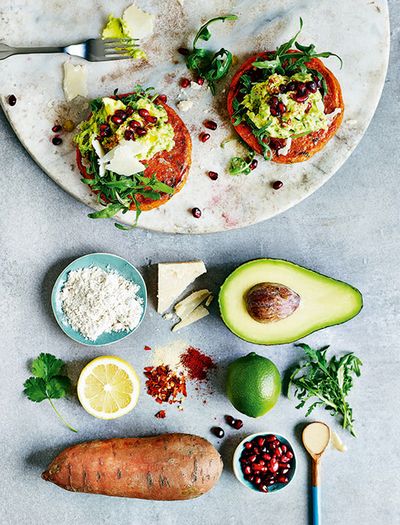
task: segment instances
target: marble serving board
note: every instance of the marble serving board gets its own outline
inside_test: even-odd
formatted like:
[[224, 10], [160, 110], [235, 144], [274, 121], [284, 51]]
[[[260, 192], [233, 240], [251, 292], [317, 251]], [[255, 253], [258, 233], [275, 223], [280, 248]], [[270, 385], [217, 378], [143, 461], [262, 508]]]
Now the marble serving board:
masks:
[[[193, 100], [192, 111], [181, 114], [193, 137], [193, 162], [188, 182], [181, 192], [159, 209], [144, 213], [140, 218], [140, 226], [152, 230], [177, 233], [205, 233], [233, 229], [263, 221], [291, 207], [312, 193], [330, 178], [346, 160], [360, 141], [376, 109], [385, 79], [389, 50], [389, 20], [386, 0], [242, 0], [219, 0], [199, 2], [195, 0], [137, 0], [136, 5], [156, 15], [156, 29], [154, 35], [143, 47], [148, 55], [148, 63], [124, 61], [87, 64], [90, 98], [112, 94], [117, 87], [121, 93], [128, 92], [136, 83], [156, 87], [159, 92], [167, 94], [169, 103], [174, 107], [181, 100]], [[313, 41], [321, 51], [332, 51], [343, 57], [344, 65], [341, 71], [337, 59], [331, 58], [326, 62], [341, 81], [346, 107], [343, 125], [336, 136], [324, 150], [305, 163], [289, 166], [279, 165], [261, 160], [257, 169], [248, 176], [232, 177], [227, 170], [229, 158], [243, 151], [237, 140], [226, 141], [236, 137], [225, 108], [227, 87], [232, 75], [218, 85], [218, 94], [214, 99], [206, 87], [181, 90], [178, 79], [189, 76], [181, 56], [176, 51], [177, 47], [189, 45], [198, 27], [209, 18], [233, 12], [240, 18], [236, 23], [218, 24], [211, 28], [214, 38], [207, 44], [218, 50], [222, 45], [231, 50], [240, 62], [255, 52], [274, 48], [297, 32], [300, 15], [305, 23], [300, 41], [307, 44]], [[62, 65], [67, 59], [79, 64], [82, 60], [61, 55], [32, 55], [12, 57], [0, 63], [0, 98], [3, 109], [20, 140], [32, 157], [57, 184], [88, 206], [96, 207], [94, 197], [80, 180], [80, 175], [76, 166], [71, 134], [64, 134], [62, 146], [53, 147], [51, 129], [55, 123], [67, 119], [77, 122], [88, 114], [88, 102], [81, 99], [67, 105], [62, 91]], [[111, 11], [117, 17], [131, 2], [127, 0], [115, 0], [111, 3], [95, 0], [61, 2], [44, 0], [2, 0], [0, 8], [0, 41], [21, 46], [71, 43], [97, 36]], [[206, 118], [218, 121], [218, 128], [204, 145], [197, 139]], [[194, 206], [203, 211], [201, 219], [195, 219], [190, 212]], [[275, 192], [271, 185], [274, 180], [283, 180], [284, 187]], [[122, 223], [133, 223], [134, 213], [119, 217]], [[11, 93], [17, 97], [17, 104], [12, 108], [6, 101]], [[207, 175], [208, 170], [218, 171], [219, 179], [213, 182]], [[89, 220], [82, 208], [82, 221]]]

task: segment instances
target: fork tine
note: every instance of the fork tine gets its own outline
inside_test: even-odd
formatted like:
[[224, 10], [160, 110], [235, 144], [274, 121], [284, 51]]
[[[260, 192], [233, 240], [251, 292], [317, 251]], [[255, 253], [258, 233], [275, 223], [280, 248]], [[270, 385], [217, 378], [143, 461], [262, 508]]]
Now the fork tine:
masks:
[[132, 51], [136, 50], [137, 48], [138, 47], [134, 47], [128, 48], [129, 47], [125, 47], [123, 48], [113, 49], [105, 51], [104, 55], [107, 56], [111, 56], [120, 54], [120, 55], [124, 54], [128, 54]]
[[103, 40], [105, 47], [114, 46], [119, 44], [123, 44], [131, 42], [136, 42], [139, 40], [135, 38], [120, 38], [118, 39], [107, 39]]
[[112, 61], [125, 59], [129, 59], [130, 57], [130, 55], [113, 55], [111, 56], [106, 56], [104, 57], [104, 61]]

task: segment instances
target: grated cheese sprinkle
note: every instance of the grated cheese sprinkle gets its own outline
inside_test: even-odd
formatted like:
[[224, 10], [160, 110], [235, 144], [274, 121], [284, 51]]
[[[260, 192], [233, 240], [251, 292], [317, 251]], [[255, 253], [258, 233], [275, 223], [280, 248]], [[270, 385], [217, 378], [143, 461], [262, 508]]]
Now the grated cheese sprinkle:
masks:
[[76, 270], [70, 272], [63, 288], [60, 293], [61, 305], [67, 321], [72, 328], [80, 333], [87, 339], [94, 341], [102, 334], [114, 331], [131, 330], [137, 326], [143, 312], [143, 300], [138, 296], [139, 286], [123, 277], [115, 271], [106, 271], [98, 267], [89, 267]]

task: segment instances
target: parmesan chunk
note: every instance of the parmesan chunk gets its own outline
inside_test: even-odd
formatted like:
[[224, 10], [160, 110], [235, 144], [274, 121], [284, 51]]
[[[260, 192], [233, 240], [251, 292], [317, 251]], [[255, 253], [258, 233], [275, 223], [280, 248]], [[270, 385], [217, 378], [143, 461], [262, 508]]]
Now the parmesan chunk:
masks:
[[122, 19], [123, 20], [125, 32], [132, 38], [145, 39], [151, 36], [153, 32], [154, 28], [154, 22], [155, 16], [147, 13], [143, 11], [134, 5], [132, 5], [124, 11]]
[[203, 261], [193, 261], [191, 262], [169, 263], [158, 263], [158, 305], [157, 312], [162, 313], [168, 309], [176, 298], [181, 295], [188, 286], [198, 277], [207, 271]]
[[172, 331], [175, 332], [198, 321], [203, 318], [210, 314], [209, 313], [209, 312], [204, 306], [200, 305], [195, 310], [194, 309], [190, 315], [181, 321], [172, 328]]
[[87, 73], [85, 65], [75, 65], [70, 62], [65, 62], [63, 66], [64, 70], [63, 88], [66, 100], [69, 102], [78, 96], [87, 97], [88, 93], [87, 82]]

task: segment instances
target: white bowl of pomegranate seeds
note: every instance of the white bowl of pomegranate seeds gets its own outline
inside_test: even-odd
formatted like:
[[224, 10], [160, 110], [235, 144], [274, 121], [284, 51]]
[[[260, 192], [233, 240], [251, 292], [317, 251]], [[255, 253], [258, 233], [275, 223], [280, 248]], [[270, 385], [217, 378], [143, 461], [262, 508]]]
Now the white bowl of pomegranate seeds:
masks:
[[238, 446], [235, 451], [233, 459], [233, 468], [235, 475], [240, 482], [248, 488], [261, 493], [269, 493], [278, 491], [286, 487], [292, 480], [294, 476], [296, 468], [296, 460], [294, 451], [292, 446], [286, 438], [274, 433], [264, 432], [250, 435], [243, 440]]

